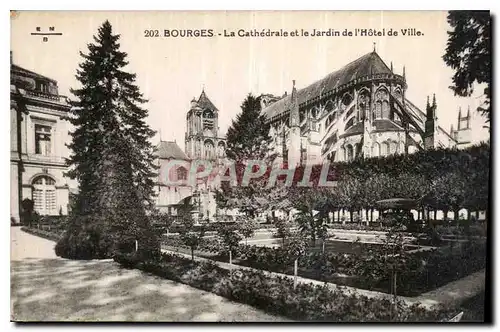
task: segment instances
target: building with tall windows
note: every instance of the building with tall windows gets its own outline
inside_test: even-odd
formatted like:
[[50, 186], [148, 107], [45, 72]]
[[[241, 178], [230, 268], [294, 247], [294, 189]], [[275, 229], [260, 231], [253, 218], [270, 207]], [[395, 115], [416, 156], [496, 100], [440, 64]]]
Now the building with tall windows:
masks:
[[68, 124], [64, 118], [70, 109], [66, 96], [59, 95], [57, 81], [13, 64], [11, 53], [10, 84], [11, 131], [10, 158], [11, 186], [11, 217], [18, 223], [22, 212], [22, 201], [28, 199], [33, 201], [34, 209], [39, 215], [65, 215], [68, 211], [68, 202], [69, 190], [67, 179], [63, 176], [66, 169], [65, 158], [69, 153], [64, 143], [69, 141]]
[[[159, 168], [157, 186], [157, 198], [156, 205], [160, 211], [170, 214], [175, 214], [178, 206], [188, 200], [193, 206], [199, 220], [211, 220], [217, 212], [214, 191], [217, 181], [199, 181], [193, 184], [188, 181], [188, 173], [192, 162], [199, 159], [211, 161], [215, 167], [225, 159], [225, 138], [220, 135], [218, 123], [219, 111], [203, 90], [198, 99], [193, 98], [186, 116], [185, 151], [181, 149], [175, 141], [160, 141], [156, 149], [157, 160]], [[178, 164], [172, 167], [167, 166], [174, 160], [180, 161], [184, 164]], [[167, 177], [171, 181], [166, 181]]]
[[436, 97], [428, 98], [426, 110], [422, 111], [405, 96], [408, 86], [404, 66], [402, 73], [398, 74], [382, 60], [378, 54], [373, 50], [321, 79], [300, 89], [296, 89], [294, 80], [291, 93], [278, 97], [270, 95], [261, 96], [262, 111], [271, 123], [271, 134], [275, 151], [280, 157], [277, 162], [285, 161], [290, 166], [307, 163], [320, 163], [326, 160], [335, 161], [348, 161], [361, 157], [382, 156], [399, 153], [411, 153], [421, 149], [444, 147], [465, 146], [470, 143], [471, 130], [470, 125], [470, 110], [464, 117], [460, 112], [457, 130], [446, 131], [437, 124], [437, 104]]

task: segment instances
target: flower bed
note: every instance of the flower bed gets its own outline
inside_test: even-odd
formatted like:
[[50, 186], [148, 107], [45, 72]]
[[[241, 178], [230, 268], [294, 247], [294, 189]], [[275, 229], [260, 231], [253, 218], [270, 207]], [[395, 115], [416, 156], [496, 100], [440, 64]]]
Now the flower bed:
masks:
[[[298, 275], [302, 277], [359, 288], [391, 293], [391, 270], [383, 265], [383, 259], [378, 252], [377, 245], [364, 244], [355, 254], [311, 251], [299, 259]], [[461, 250], [435, 250], [413, 252], [409, 257], [408, 268], [398, 272], [397, 279], [398, 286], [397, 291], [398, 295], [411, 296], [416, 296], [439, 287], [485, 268], [486, 264], [486, 247], [484, 243], [464, 244]], [[274, 248], [245, 245], [240, 245], [232, 254], [235, 264], [269, 271], [293, 275], [294, 271], [293, 266], [294, 257], [284, 248]], [[196, 252], [198, 256], [228, 263], [228, 255], [214, 239], [204, 239]], [[165, 244], [172, 247], [179, 248], [185, 253], [190, 253], [180, 240], [175, 238], [169, 238]], [[354, 242], [353, 246], [360, 245]]]
[[132, 254], [115, 255], [114, 260], [127, 268], [137, 268], [161, 277], [183, 283], [227, 298], [239, 302], [251, 305], [264, 311], [302, 321], [364, 322], [411, 321], [438, 321], [452, 316], [455, 311], [453, 308], [437, 308], [433, 310], [429, 310], [417, 304], [409, 306], [398, 300], [396, 313], [391, 302], [387, 299], [371, 298], [349, 294], [339, 289], [333, 290], [325, 286], [301, 283], [294, 290], [293, 283], [290, 279], [267, 275], [261, 272], [250, 271], [241, 269], [229, 271], [209, 262], [197, 262], [174, 254], [163, 254], [159, 257], [142, 261]]

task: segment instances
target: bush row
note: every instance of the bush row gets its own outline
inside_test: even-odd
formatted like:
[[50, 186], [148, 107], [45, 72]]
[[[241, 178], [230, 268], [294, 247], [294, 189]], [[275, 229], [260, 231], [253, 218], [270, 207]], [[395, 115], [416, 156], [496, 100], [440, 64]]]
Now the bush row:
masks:
[[[371, 245], [355, 242], [352, 246], [360, 246], [355, 254], [347, 254], [336, 252], [307, 251], [299, 260], [299, 275], [308, 278], [366, 289], [387, 292], [391, 292], [392, 271], [384, 265], [385, 258], [380, 249], [380, 245]], [[397, 273], [398, 294], [408, 296], [414, 296], [436, 288], [485, 268], [486, 264], [486, 247], [484, 242], [473, 242], [462, 245], [460, 249], [450, 250], [448, 248], [414, 252], [408, 255], [406, 267]], [[259, 269], [288, 274], [293, 274], [293, 263], [296, 256], [285, 247], [274, 248], [251, 245], [239, 245], [232, 253], [233, 259], [238, 259], [238, 264]], [[205, 238], [197, 249], [203, 252], [214, 253], [218, 256], [206, 255], [205, 257], [221, 261], [228, 261], [228, 254], [215, 238]], [[165, 244], [170, 246], [188, 249], [179, 238], [169, 237]], [[346, 275], [350, 277], [341, 277]]]
[[[333, 290], [326, 286], [314, 285], [310, 283], [299, 283], [294, 290], [292, 279], [268, 275], [260, 272], [238, 269], [230, 272], [212, 263], [194, 261], [174, 254], [164, 254], [153, 259], [141, 260], [133, 254], [118, 254], [113, 259], [126, 268], [137, 268], [164, 278], [180, 282], [227, 298], [242, 303], [250, 305], [270, 313], [301, 321], [367, 322], [408, 321], [437, 321], [454, 316], [454, 309], [441, 307], [430, 310], [416, 304], [410, 306], [400, 300], [395, 307], [389, 299], [371, 298], [351, 294], [339, 288]], [[393, 311], [397, 306], [397, 312]]]

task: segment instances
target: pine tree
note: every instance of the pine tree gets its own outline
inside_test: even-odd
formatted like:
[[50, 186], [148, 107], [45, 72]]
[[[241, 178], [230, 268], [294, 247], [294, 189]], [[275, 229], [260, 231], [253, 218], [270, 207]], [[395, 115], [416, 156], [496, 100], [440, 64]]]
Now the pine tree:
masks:
[[[140, 201], [145, 203], [147, 208], [152, 206], [154, 168], [154, 149], [149, 140], [154, 135], [154, 131], [149, 128], [145, 122], [148, 111], [140, 106], [146, 102], [135, 83], [136, 75], [125, 72], [123, 68], [129, 63], [126, 61], [127, 53], [119, 51], [119, 35], [113, 35], [111, 24], [107, 21], [99, 28], [97, 37], [94, 37], [95, 44], [88, 44], [88, 54], [80, 53], [84, 60], [77, 71], [77, 79], [81, 84], [81, 88], [70, 90], [79, 99], [74, 102], [70, 117], [70, 121], [76, 128], [72, 135], [73, 140], [69, 146], [73, 153], [69, 159], [69, 164], [73, 168], [67, 173], [70, 177], [79, 181], [80, 189], [77, 206], [77, 210], [84, 214], [95, 211], [98, 198], [94, 194], [100, 174], [96, 174], [105, 145], [102, 141], [105, 133], [112, 131], [119, 131], [121, 138], [128, 142], [130, 149], [128, 155], [131, 166], [132, 181]], [[118, 142], [111, 141], [106, 144], [117, 144]]]
[[[75, 208], [74, 223], [79, 224], [78, 217], [87, 216], [85, 220], [93, 220], [103, 234], [96, 236], [97, 247], [105, 237], [106, 247], [113, 249], [135, 246], [135, 240], [140, 241], [140, 248], [146, 249], [151, 246], [156, 246], [155, 237], [150, 235], [146, 211], [153, 208], [153, 179], [155, 169], [154, 160], [154, 149], [149, 140], [155, 133], [144, 123], [149, 111], [140, 106], [146, 102], [135, 83], [136, 75], [125, 72], [123, 68], [129, 63], [126, 61], [127, 53], [119, 51], [119, 35], [113, 35], [111, 25], [107, 20], [99, 29], [94, 39], [95, 43], [88, 45], [88, 54], [80, 53], [84, 60], [80, 65], [76, 77], [82, 87], [70, 91], [77, 97], [68, 120], [75, 126], [69, 148], [73, 151], [67, 163], [71, 168], [68, 173], [70, 177], [79, 181], [79, 191]], [[88, 226], [82, 224], [80, 228], [73, 225], [75, 232], [85, 233]], [[70, 248], [72, 243], [65, 240]], [[80, 234], [82, 242], [85, 237]]]

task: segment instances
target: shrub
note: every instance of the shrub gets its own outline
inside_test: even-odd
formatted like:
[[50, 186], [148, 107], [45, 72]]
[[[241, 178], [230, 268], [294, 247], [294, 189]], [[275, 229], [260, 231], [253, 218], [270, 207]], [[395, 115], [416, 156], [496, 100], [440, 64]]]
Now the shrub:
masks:
[[[77, 259], [103, 259], [112, 257], [112, 241], [108, 227], [106, 227], [104, 222], [98, 220], [94, 220], [95, 216], [79, 216], [74, 218], [63, 236], [56, 245], [55, 249], [56, 255], [64, 258]], [[120, 249], [130, 249], [131, 245], [130, 240], [128, 245], [123, 244], [127, 241], [122, 241]]]

